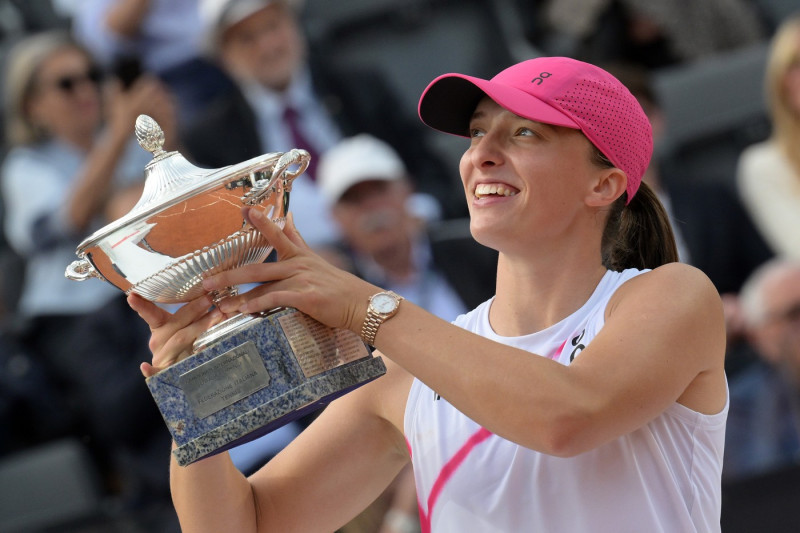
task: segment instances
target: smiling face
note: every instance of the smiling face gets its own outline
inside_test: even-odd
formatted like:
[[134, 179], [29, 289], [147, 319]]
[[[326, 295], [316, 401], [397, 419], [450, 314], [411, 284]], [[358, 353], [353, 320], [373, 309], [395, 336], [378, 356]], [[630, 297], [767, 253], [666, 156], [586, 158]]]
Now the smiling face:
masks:
[[[509, 251], [515, 246], [525, 251], [571, 235], [583, 234], [588, 223], [601, 233], [603, 224], [598, 225], [594, 208], [602, 204], [609, 204], [625, 190], [624, 175], [617, 169], [602, 169], [592, 162], [592, 145], [579, 130], [547, 125], [520, 117], [506, 110], [487, 97], [478, 104], [470, 122], [470, 146], [461, 158], [460, 170], [471, 216], [471, 229], [474, 237], [483, 244], [501, 251]], [[601, 178], [615, 174], [611, 184]]]

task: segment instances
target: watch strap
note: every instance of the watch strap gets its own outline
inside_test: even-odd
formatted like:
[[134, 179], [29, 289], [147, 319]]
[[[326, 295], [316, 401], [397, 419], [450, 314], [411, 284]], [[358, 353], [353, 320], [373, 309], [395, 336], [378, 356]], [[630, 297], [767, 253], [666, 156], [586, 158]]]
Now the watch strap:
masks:
[[388, 314], [379, 313], [371, 306], [372, 296], [369, 304], [366, 317], [362, 326], [361, 336], [365, 343], [371, 346], [374, 346], [375, 337], [381, 324], [396, 314], [399, 307], [399, 302], [405, 298], [398, 295], [392, 291], [385, 291], [385, 293], [393, 296], [397, 304], [392, 312]]

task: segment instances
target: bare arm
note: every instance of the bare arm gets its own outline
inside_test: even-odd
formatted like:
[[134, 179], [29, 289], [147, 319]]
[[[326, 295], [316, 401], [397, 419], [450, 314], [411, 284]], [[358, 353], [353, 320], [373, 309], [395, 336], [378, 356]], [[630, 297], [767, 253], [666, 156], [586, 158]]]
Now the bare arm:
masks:
[[713, 287], [704, 276], [692, 268], [676, 264], [642, 275], [624, 285], [610, 302], [605, 327], [569, 367], [481, 338], [445, 324], [436, 324], [413, 306], [403, 306], [403, 319], [383, 324], [376, 342], [387, 354], [485, 428], [524, 446], [555, 455], [568, 456], [584, 452], [640, 427], [678, 400], [696, 411], [714, 414], [723, 408], [726, 398], [723, 369], [725, 340], [723, 310]]
[[184, 533], [232, 531], [241, 532], [331, 532], [344, 525], [377, 497], [409, 460], [402, 435], [396, 424], [402, 421], [402, 409], [384, 413], [394, 420], [385, 419], [373, 408], [386, 402], [405, 405], [395, 395], [407, 395], [409, 380], [396, 375], [407, 375], [398, 367], [390, 367], [388, 374], [337, 400], [327, 407], [312, 425], [267, 465], [247, 479], [234, 466], [227, 453], [206, 458], [185, 467], [178, 466], [173, 457], [170, 470], [171, 493]]
[[69, 199], [69, 215], [75, 227], [84, 230], [95, 215], [102, 211], [112, 194], [112, 179], [128, 142], [132, 138], [136, 117], [141, 113], [152, 114], [166, 124], [168, 128], [172, 127], [173, 105], [161, 83], [152, 78], [142, 78], [127, 91], [122, 91], [118, 84], [113, 84], [109, 87], [108, 96], [109, 115], [105, 131], [91, 148]]
[[[673, 264], [639, 276], [619, 289], [609, 305], [604, 329], [569, 367], [489, 340], [446, 323], [405, 300], [397, 315], [382, 325], [375, 342], [382, 352], [449, 400], [458, 409], [494, 433], [525, 446], [551, 454], [566, 456], [586, 451], [641, 426], [677, 400], [698, 411], [712, 413], [723, 408], [726, 396], [723, 370], [725, 333], [722, 307], [716, 291], [704, 275], [690, 266]], [[279, 305], [295, 306], [325, 323], [359, 332], [366, 312], [367, 298], [376, 291], [370, 284], [344, 275], [292, 242], [273, 224], [257, 218], [254, 223], [274, 243], [281, 259], [276, 263], [250, 266], [216, 276], [206, 282], [206, 289], [259, 279], [270, 283], [221, 306], [226, 313], [237, 308], [250, 312]]]

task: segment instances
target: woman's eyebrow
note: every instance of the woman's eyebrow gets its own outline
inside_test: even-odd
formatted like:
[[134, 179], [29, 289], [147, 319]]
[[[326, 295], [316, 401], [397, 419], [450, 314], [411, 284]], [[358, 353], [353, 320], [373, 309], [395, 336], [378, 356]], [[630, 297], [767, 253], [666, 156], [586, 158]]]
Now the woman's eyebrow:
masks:
[[[514, 116], [521, 120], [529, 121], [550, 131], [557, 131], [557, 127], [551, 124], [546, 123], [524, 117], [514, 114]], [[470, 118], [470, 122], [481, 118], [485, 116], [486, 112], [482, 110], [475, 110], [472, 114]]]
[[477, 110], [473, 112], [470, 118], [470, 121], [473, 120], [483, 117], [485, 114], [485, 112], [481, 110]]
[[554, 125], [530, 119], [526, 119], [523, 117], [519, 117], [525, 120], [530, 120], [528, 121], [532, 122], [538, 126], [540, 126], [551, 131], [556, 131], [556, 127]]

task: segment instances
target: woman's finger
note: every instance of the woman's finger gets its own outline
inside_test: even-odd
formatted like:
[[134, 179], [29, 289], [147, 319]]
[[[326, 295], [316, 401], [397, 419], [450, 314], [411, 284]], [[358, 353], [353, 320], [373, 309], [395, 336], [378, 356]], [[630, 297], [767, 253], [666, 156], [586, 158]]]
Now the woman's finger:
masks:
[[299, 295], [296, 291], [274, 289], [269, 292], [258, 294], [246, 299], [238, 304], [236, 311], [244, 314], [261, 312], [263, 310], [276, 309], [282, 307], [291, 307], [298, 308], [302, 307], [300, 303]]
[[254, 283], [264, 283], [284, 279], [290, 276], [300, 270], [300, 268], [284, 261], [261, 263], [250, 264], [226, 271], [208, 277], [203, 280], [203, 288], [207, 291], [218, 291], [225, 288]]
[[146, 378], [153, 375], [187, 357], [192, 354], [193, 343], [201, 334], [220, 322], [225, 318], [218, 308], [214, 310], [183, 328], [171, 333], [163, 344], [156, 339], [165, 331], [160, 331], [151, 338], [151, 349], [154, 355], [152, 364], [145, 363], [139, 367]]
[[173, 315], [171, 320], [159, 329], [152, 331], [150, 345], [151, 351], [155, 354], [164, 353], [176, 353], [188, 350], [195, 339], [213, 324], [222, 320], [222, 312], [218, 309], [211, 310], [207, 298], [199, 298], [183, 306]]
[[[282, 291], [283, 283], [277, 282], [266, 285], [262, 285], [242, 294], [225, 299], [219, 302], [219, 308], [222, 312], [231, 314], [236, 313], [257, 313], [288, 306], [294, 307], [293, 303], [296, 303], [296, 297], [300, 295]], [[275, 302], [282, 302], [279, 304]]]
[[258, 230], [266, 237], [268, 241], [274, 248], [280, 259], [291, 257], [296, 253], [297, 247], [275, 222], [274, 222], [260, 209], [246, 207], [242, 209], [244, 217]]
[[151, 330], [157, 329], [163, 326], [168, 321], [171, 316], [168, 312], [149, 301], [134, 293], [130, 293], [127, 297], [127, 301], [130, 307], [147, 323]]
[[151, 364], [147, 362], [140, 363], [140, 371], [145, 378], [153, 377], [152, 376], [157, 374], [160, 370], [155, 367]]
[[174, 323], [178, 329], [183, 328], [194, 322], [204, 314], [208, 312], [212, 305], [211, 299], [208, 295], [204, 295], [187, 303], [179, 308], [174, 314]]
[[138, 295], [132, 293], [128, 295], [128, 303], [148, 325], [152, 331], [160, 330], [169, 324], [169, 330], [174, 331], [185, 327], [207, 312], [211, 306], [211, 300], [206, 294], [188, 303], [181, 307], [173, 314], [159, 307], [154, 303], [147, 300]]

